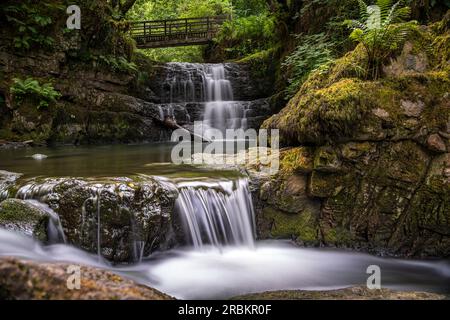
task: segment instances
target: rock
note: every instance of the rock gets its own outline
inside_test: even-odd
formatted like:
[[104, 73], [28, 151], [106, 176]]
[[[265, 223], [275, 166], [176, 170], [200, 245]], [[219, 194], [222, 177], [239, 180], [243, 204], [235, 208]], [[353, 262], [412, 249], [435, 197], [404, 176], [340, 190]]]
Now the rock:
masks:
[[450, 298], [446, 295], [433, 293], [408, 291], [397, 291], [388, 289], [370, 290], [366, 287], [354, 287], [344, 289], [325, 291], [279, 291], [269, 292], [250, 294], [232, 298], [234, 300], [446, 300]]
[[427, 140], [427, 145], [429, 149], [436, 152], [445, 153], [447, 149], [446, 148], [445, 142], [442, 139], [439, 134], [433, 134], [429, 136]]
[[324, 172], [337, 172], [341, 170], [341, 161], [337, 153], [333, 148], [329, 147], [320, 147], [316, 152], [314, 163], [314, 170]]
[[0, 201], [9, 197], [12, 195], [11, 189], [14, 187], [15, 183], [22, 175], [22, 174], [10, 172], [2, 170], [0, 170]]
[[46, 212], [38, 208], [23, 200], [15, 199], [8, 199], [0, 202], [0, 227], [9, 230], [21, 233], [35, 238], [44, 242], [48, 240], [47, 229], [50, 217]]
[[42, 160], [48, 158], [48, 156], [43, 154], [36, 154], [32, 155], [32, 158], [35, 160]]
[[407, 100], [401, 100], [401, 107], [403, 110], [405, 115], [406, 115], [410, 117], [419, 117], [423, 110], [425, 106], [423, 102], [422, 101], [414, 102]]
[[154, 179], [145, 177], [134, 177], [132, 178], [92, 179], [58, 178], [36, 179], [21, 186], [17, 193], [18, 198], [35, 199], [46, 204], [58, 214], [68, 242], [87, 251], [95, 253], [100, 249], [102, 255], [109, 260], [116, 262], [131, 262], [140, 259], [140, 253], [148, 255], [156, 249], [167, 249], [175, 244], [172, 216], [173, 207], [178, 194], [176, 189], [172, 189]]
[[379, 108], [371, 110], [373, 111], [371, 112], [378, 117], [384, 120], [388, 120], [390, 117], [389, 113], [386, 110]]
[[56, 264], [52, 264], [19, 260], [15, 259], [6, 259], [2, 258], [0, 261], [0, 300], [173, 300], [173, 298], [154, 289], [140, 285], [132, 281], [107, 271], [85, 266], [80, 266], [81, 277], [80, 286], [80, 290], [69, 290], [67, 286], [69, 265], [60, 263]]
[[414, 44], [409, 41], [404, 44], [403, 50], [400, 56], [395, 59], [391, 60], [391, 64], [384, 67], [383, 69], [384, 73], [388, 76], [395, 77], [399, 77], [406, 74], [419, 73], [424, 73], [428, 68], [428, 58], [425, 52], [414, 53]]

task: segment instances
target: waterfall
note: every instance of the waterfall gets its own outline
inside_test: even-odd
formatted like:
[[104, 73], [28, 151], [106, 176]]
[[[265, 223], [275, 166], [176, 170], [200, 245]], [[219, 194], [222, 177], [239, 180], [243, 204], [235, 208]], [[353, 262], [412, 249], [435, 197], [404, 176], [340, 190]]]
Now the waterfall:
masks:
[[[224, 64], [206, 64], [184, 63], [168, 63], [166, 67], [167, 71], [164, 82], [163, 87], [166, 87], [165, 94], [165, 102], [162, 106], [161, 118], [170, 117], [177, 118], [173, 111], [174, 106], [184, 105], [188, 122], [202, 120], [204, 136], [210, 139], [213, 135], [208, 129], [216, 129], [224, 134], [227, 129], [247, 129], [247, 113], [250, 103], [243, 101], [235, 101], [232, 83], [227, 77], [226, 68]], [[192, 116], [188, 113], [189, 109], [194, 108]], [[197, 107], [202, 110], [197, 111]]]
[[235, 181], [223, 181], [207, 183], [185, 183], [179, 185], [179, 197], [177, 200], [175, 209], [182, 221], [185, 232], [188, 237], [191, 244], [196, 248], [201, 248], [206, 245], [213, 245], [214, 247], [229, 246], [242, 246], [253, 247], [255, 239], [255, 228], [254, 211], [250, 192], [247, 179], [239, 179]]
[[217, 129], [224, 133], [225, 133], [226, 129], [246, 129], [243, 127], [245, 114], [242, 104], [234, 101], [232, 86], [230, 81], [226, 79], [225, 70], [223, 63], [218, 65], [212, 65], [208, 67], [204, 77], [204, 81], [207, 105], [206, 103], [203, 117], [204, 133], [208, 138], [211, 135], [206, 131], [210, 128]]

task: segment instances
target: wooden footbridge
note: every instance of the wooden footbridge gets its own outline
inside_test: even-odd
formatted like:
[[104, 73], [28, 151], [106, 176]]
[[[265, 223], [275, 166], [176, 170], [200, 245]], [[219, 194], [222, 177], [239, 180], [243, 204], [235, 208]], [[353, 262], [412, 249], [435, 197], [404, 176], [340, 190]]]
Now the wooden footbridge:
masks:
[[226, 21], [230, 19], [230, 16], [214, 16], [216, 17], [193, 18], [147, 21], [131, 22], [131, 27], [130, 29], [131, 35], [136, 42], [138, 48], [144, 49], [147, 48], [157, 48], [196, 45], [206, 44], [210, 42], [218, 32], [220, 26]]

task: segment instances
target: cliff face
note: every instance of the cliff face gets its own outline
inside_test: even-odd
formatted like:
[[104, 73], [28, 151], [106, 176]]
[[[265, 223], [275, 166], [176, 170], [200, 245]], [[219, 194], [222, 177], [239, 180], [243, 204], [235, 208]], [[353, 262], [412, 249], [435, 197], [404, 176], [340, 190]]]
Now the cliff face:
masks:
[[[65, 24], [68, 17], [66, 10], [69, 3], [63, 0], [49, 0], [42, 2], [24, 1], [18, 4], [14, 1], [2, 2], [0, 45], [0, 139], [16, 141], [32, 140], [36, 143], [90, 143], [123, 142], [150, 140], [158, 138], [163, 129], [153, 120], [160, 114], [156, 107], [138, 98], [145, 98], [145, 88], [152, 72], [152, 64], [142, 58], [133, 58], [136, 64], [131, 63], [133, 44], [126, 33], [126, 23], [114, 21], [112, 15], [105, 1], [79, 1], [82, 22], [81, 30], [67, 30]], [[26, 79], [36, 80], [40, 88], [30, 88], [20, 97], [13, 94], [14, 79], [19, 79], [23, 85]], [[41, 99], [46, 99], [42, 87], [47, 83], [51, 85], [61, 96], [42, 108], [38, 107]]]
[[314, 72], [298, 93], [281, 112], [265, 122], [264, 128], [280, 129], [281, 143], [287, 148], [282, 151], [281, 172], [263, 183], [258, 196], [261, 201], [259, 220], [260, 237], [292, 238], [303, 244], [358, 248], [383, 253], [413, 256], [448, 256], [450, 252], [450, 136], [449, 25], [448, 18], [429, 27], [421, 27], [405, 45], [402, 52], [385, 65], [383, 77], [375, 82], [359, 78], [358, 68], [366, 63], [364, 51], [359, 47], [334, 63], [326, 72]]

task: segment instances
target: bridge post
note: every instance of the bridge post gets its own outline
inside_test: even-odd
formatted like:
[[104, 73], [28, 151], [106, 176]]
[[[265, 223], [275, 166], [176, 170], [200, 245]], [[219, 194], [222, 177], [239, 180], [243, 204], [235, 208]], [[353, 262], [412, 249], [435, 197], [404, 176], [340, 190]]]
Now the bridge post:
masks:
[[144, 29], [144, 40], [146, 43], [146, 22], [144, 22], [144, 27], [143, 25]]
[[167, 21], [164, 21], [164, 34], [166, 40], [167, 38]]

